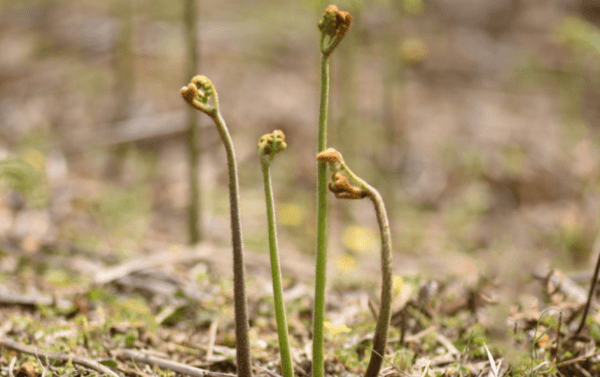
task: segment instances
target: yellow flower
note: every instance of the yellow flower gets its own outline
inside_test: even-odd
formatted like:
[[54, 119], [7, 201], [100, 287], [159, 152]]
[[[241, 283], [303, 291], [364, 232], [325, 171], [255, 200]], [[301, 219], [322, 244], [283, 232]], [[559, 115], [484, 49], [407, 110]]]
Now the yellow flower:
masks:
[[394, 296], [398, 296], [402, 293], [404, 282], [403, 283], [403, 278], [400, 276], [394, 276], [393, 279], [393, 294]]
[[348, 272], [352, 271], [356, 268], [356, 264], [355, 257], [354, 259], [351, 255], [345, 254], [341, 254], [343, 255], [338, 256], [337, 265], [339, 270], [343, 271], [344, 272]]
[[306, 217], [306, 212], [304, 208], [296, 204], [292, 203], [285, 203], [278, 206], [277, 211], [277, 218], [279, 223], [288, 226], [300, 226], [304, 221]]
[[353, 225], [346, 228], [343, 233], [343, 241], [345, 246], [351, 250], [357, 252], [364, 252], [364, 251], [376, 249], [378, 245], [378, 238], [376, 233], [372, 230], [366, 227]]
[[331, 322], [325, 320], [324, 325], [331, 333], [331, 334], [335, 336], [342, 333], [347, 333], [351, 331], [351, 329], [345, 325], [343, 324], [336, 325]]

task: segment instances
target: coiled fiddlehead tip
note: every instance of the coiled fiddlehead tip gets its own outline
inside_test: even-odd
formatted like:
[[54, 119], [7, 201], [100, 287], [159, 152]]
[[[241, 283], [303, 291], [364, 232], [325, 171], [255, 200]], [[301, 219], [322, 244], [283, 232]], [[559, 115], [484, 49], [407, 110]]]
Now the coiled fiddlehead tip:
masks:
[[341, 155], [336, 149], [332, 148], [329, 148], [317, 154], [317, 161], [322, 162], [333, 163], [340, 162], [344, 161]]
[[341, 35], [343, 36], [349, 28], [352, 22], [352, 17], [349, 13], [344, 11], [340, 11], [335, 5], [329, 5], [326, 9], [321, 20], [319, 22], [318, 26], [321, 32], [331, 37]]
[[196, 86], [191, 83], [186, 86], [183, 86], [180, 91], [183, 98], [187, 103], [193, 106], [193, 100], [194, 98], [198, 93]]
[[197, 87], [198, 91], [197, 97], [204, 103], [207, 103], [210, 97], [214, 95], [216, 92], [215, 88], [212, 82], [208, 77], [201, 75], [197, 75], [192, 78], [191, 83]]
[[[198, 75], [193, 77], [187, 87], [182, 87], [181, 92], [182, 96], [187, 103], [193, 107], [208, 114], [212, 114], [218, 112], [218, 103], [217, 94], [213, 84], [206, 76]], [[212, 103], [208, 102], [212, 97]]]
[[349, 180], [342, 172], [337, 172], [332, 175], [332, 179], [328, 186], [330, 190], [335, 194], [336, 198], [345, 199], [360, 199], [364, 198], [368, 196], [368, 192], [361, 189], [352, 185]]
[[263, 135], [259, 140], [257, 146], [259, 155], [263, 160], [268, 157], [272, 158], [275, 154], [280, 152], [286, 149], [287, 145], [285, 142], [285, 137], [284, 133], [280, 130], [276, 130], [271, 133]]

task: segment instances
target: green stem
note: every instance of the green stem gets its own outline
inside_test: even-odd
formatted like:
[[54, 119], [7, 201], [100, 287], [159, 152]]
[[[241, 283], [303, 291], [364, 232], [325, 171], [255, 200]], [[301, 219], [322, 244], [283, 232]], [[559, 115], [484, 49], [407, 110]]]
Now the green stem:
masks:
[[294, 376], [288, 332], [288, 328], [283, 299], [282, 277], [280, 267], [274, 206], [269, 164], [262, 161], [262, 166], [267, 209], [269, 236], [270, 257], [273, 289], [275, 313], [277, 325], [278, 336], [280, 351], [282, 372], [284, 377], [292, 377]]
[[[324, 377], [324, 323], [327, 253], [327, 239], [326, 235], [327, 229], [327, 203], [326, 199], [327, 189], [327, 165], [323, 162], [318, 162], [317, 189], [317, 234], [316, 257], [315, 288], [313, 319], [313, 367], [312, 377]], [[349, 13], [340, 11], [335, 5], [329, 5], [326, 9], [322, 19], [318, 25], [321, 32], [321, 36], [319, 45], [321, 53], [321, 82], [319, 120], [317, 143], [317, 152], [319, 153], [325, 150], [326, 146], [327, 116], [329, 88], [329, 57], [344, 37], [352, 22], [352, 18]]]
[[[201, 238], [200, 209], [200, 191], [198, 175], [200, 151], [199, 140], [198, 117], [196, 111], [190, 107], [188, 117], [188, 151], [190, 167], [189, 171], [190, 199], [188, 210], [188, 235], [190, 244], [195, 244], [199, 242]], [[188, 56], [188, 66], [187, 68], [188, 76], [191, 77], [197, 72], [198, 66], [198, 59], [196, 35], [196, 0], [184, 0], [184, 19], [186, 28], [186, 32]]]
[[[312, 364], [313, 372], [313, 377], [324, 377], [324, 322], [325, 300], [327, 253], [327, 239], [326, 235], [327, 229], [327, 164], [324, 162], [318, 162], [317, 197], [317, 237], [316, 256], [315, 289], [313, 320], [313, 360]], [[329, 55], [324, 53], [321, 55], [321, 83], [320, 106], [318, 136], [317, 138], [318, 142], [317, 146], [318, 152], [325, 150], [326, 146], [327, 115], [329, 82]], [[322, 44], [326, 34], [322, 34], [321, 43]]]
[[230, 213], [233, 250], [234, 297], [235, 322], [237, 362], [238, 376], [243, 377], [252, 377], [249, 338], [249, 324], [248, 319], [243, 252], [242, 231], [239, 204], [239, 187], [237, 167], [235, 153], [232, 140], [227, 128], [224, 120], [218, 110], [218, 101], [215, 91], [214, 110], [208, 114], [214, 121], [217, 126], [226, 150], [229, 174]]

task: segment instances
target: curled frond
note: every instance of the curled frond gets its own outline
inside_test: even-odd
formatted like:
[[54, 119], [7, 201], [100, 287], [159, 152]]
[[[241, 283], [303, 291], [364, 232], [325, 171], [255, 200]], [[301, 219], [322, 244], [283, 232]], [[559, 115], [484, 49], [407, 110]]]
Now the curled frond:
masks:
[[280, 130], [276, 130], [271, 133], [263, 135], [259, 140], [258, 145], [259, 153], [268, 155], [272, 155], [280, 152], [286, 149], [287, 145], [285, 142], [285, 137], [284, 133]]
[[[347, 12], [341, 11], [334, 5], [329, 5], [326, 9], [321, 20], [318, 25], [319, 28], [322, 34], [321, 43], [321, 51], [324, 56], [329, 56], [339, 44], [346, 34], [352, 23], [352, 16]], [[326, 35], [330, 38], [325, 38]]]
[[197, 75], [192, 78], [191, 83], [195, 85], [198, 89], [199, 94], [205, 103], [207, 102], [209, 97], [215, 93], [215, 89], [213, 84], [210, 79], [205, 76]]
[[182, 96], [187, 103], [193, 106], [193, 100], [198, 93], [198, 91], [195, 85], [191, 83], [186, 86], [183, 86], [180, 91]]
[[336, 198], [347, 199], [360, 199], [364, 198], [368, 196], [368, 192], [352, 185], [347, 177], [343, 173], [337, 172], [332, 175], [332, 180], [328, 186], [330, 190], [335, 194]]
[[[182, 96], [187, 103], [198, 110], [208, 113], [216, 113], [218, 108], [218, 100], [216, 91], [212, 82], [206, 76], [198, 75], [192, 78], [190, 83], [186, 86], [182, 87], [180, 91]], [[208, 103], [212, 97], [212, 105]]]
[[319, 22], [318, 26], [321, 32], [332, 37], [336, 36], [341, 35], [342, 38], [349, 28], [352, 22], [352, 17], [349, 12], [341, 11], [334, 5], [329, 5], [326, 9], [321, 20]]
[[259, 140], [257, 146], [259, 155], [262, 161], [268, 164], [272, 159], [275, 154], [280, 152], [286, 149], [287, 145], [285, 142], [285, 137], [284, 133], [280, 130], [276, 130], [271, 133], [263, 135]]
[[341, 162], [344, 160], [343, 159], [341, 155], [336, 149], [332, 148], [329, 148], [317, 154], [317, 160], [321, 162], [333, 163], [337, 162]]

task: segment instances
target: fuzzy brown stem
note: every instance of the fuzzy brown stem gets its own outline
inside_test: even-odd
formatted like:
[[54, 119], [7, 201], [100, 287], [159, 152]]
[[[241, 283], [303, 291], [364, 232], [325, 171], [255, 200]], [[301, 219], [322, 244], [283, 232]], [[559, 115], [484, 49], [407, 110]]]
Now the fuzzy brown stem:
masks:
[[[377, 377], [381, 368], [386, 347], [391, 316], [391, 308], [393, 287], [392, 264], [392, 251], [390, 227], [384, 203], [382, 198], [378, 191], [353, 173], [346, 164], [341, 154], [334, 149], [331, 148], [317, 155], [317, 160], [330, 163], [335, 171], [332, 182], [329, 186], [330, 190], [334, 192], [338, 198], [357, 199], [368, 196], [374, 205], [381, 236], [381, 262], [382, 278], [380, 308], [373, 343], [373, 349], [365, 377]], [[351, 186], [356, 184], [358, 187]]]
[[229, 175], [229, 184], [230, 210], [233, 251], [234, 295], [235, 322], [236, 340], [236, 347], [238, 376], [243, 377], [252, 377], [249, 338], [249, 328], [247, 308], [245, 277], [245, 271], [243, 253], [242, 230], [239, 206], [239, 185], [236, 158], [232, 140], [227, 128], [224, 120], [218, 111], [209, 114], [216, 124], [226, 149]]
[[[598, 283], [598, 278], [600, 271], [600, 254], [598, 254], [597, 260], [594, 272], [589, 290], [587, 299], [582, 318], [580, 323], [577, 329], [574, 334], [575, 335], [579, 334], [582, 330], [585, 325], [590, 306], [593, 298], [597, 283]], [[600, 236], [596, 241], [594, 245], [594, 251], [597, 251], [600, 247]]]
[[377, 323], [373, 343], [373, 349], [365, 377], [377, 377], [381, 368], [389, 331], [389, 326], [391, 318], [391, 307], [393, 287], [391, 241], [391, 237], [389, 224], [384, 203], [378, 191], [368, 185], [369, 196], [374, 205], [381, 235], [381, 259], [382, 281], [380, 305], [379, 317]]

